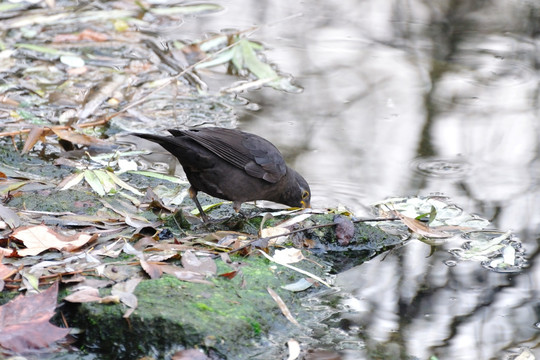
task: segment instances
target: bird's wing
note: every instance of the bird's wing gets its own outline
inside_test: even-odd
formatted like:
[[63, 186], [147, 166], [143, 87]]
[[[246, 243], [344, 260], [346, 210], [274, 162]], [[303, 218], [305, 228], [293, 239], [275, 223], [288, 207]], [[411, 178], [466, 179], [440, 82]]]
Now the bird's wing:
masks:
[[235, 130], [210, 127], [183, 131], [181, 130], [168, 130], [174, 136], [187, 136], [224, 160], [239, 168], [243, 169], [250, 175], [254, 177], [263, 179], [271, 183], [276, 183], [285, 175], [287, 167], [281, 154], [275, 146], [265, 139], [255, 135]]

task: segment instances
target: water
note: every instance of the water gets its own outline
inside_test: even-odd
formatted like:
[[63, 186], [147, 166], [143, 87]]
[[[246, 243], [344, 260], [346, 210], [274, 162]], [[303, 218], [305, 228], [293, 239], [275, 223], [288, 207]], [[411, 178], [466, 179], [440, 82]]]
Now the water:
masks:
[[[402, 248], [338, 276], [338, 284], [351, 296], [341, 303], [349, 310], [339, 313], [352, 324], [347, 334], [358, 346], [345, 358], [405, 358], [405, 354], [422, 359], [477, 359], [512, 358], [529, 348], [539, 357], [540, 275], [536, 259], [540, 218], [539, 165], [539, 87], [540, 3], [532, 1], [340, 1], [289, 1], [224, 1], [227, 13], [184, 22], [185, 36], [223, 28], [245, 28], [262, 25], [252, 36], [268, 45], [267, 57], [286, 72], [293, 74], [305, 92], [295, 95], [265, 89], [244, 95], [261, 109], [240, 112], [240, 128], [265, 136], [282, 149], [288, 160], [312, 184], [313, 207], [333, 207], [342, 204], [360, 216], [367, 215], [371, 203], [392, 196], [444, 194], [467, 211], [489, 219], [497, 230], [511, 230], [520, 238], [529, 257], [530, 267], [518, 275], [494, 273], [473, 262], [458, 262], [443, 247], [430, 256], [430, 247], [414, 240]], [[326, 345], [331, 350], [344, 350], [338, 345]]]

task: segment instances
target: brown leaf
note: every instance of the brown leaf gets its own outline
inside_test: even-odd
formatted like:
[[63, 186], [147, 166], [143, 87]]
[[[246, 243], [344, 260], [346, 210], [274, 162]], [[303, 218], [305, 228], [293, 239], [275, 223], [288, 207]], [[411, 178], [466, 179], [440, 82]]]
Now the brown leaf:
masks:
[[31, 128], [30, 132], [29, 132], [23, 148], [22, 150], [22, 154], [24, 154], [30, 151], [39, 140], [42, 139], [45, 133], [46, 132], [44, 128], [35, 126]]
[[418, 220], [413, 218], [408, 217], [394, 210], [394, 214], [399, 217], [408, 228], [413, 232], [421, 236], [432, 238], [447, 238], [452, 237], [452, 234], [446, 233], [448, 232], [441, 231], [436, 228], [431, 228], [425, 224]]
[[57, 43], [60, 42], [77, 42], [83, 40], [87, 40], [99, 42], [105, 41], [109, 38], [106, 34], [97, 32], [90, 29], [86, 29], [78, 34], [59, 34], [55, 35], [53, 42]]
[[336, 215], [333, 220], [336, 224], [336, 235], [338, 242], [341, 246], [347, 246], [354, 237], [355, 229], [354, 223], [347, 217], [340, 215]]
[[217, 276], [228, 278], [226, 279], [233, 279], [238, 273], [238, 271], [230, 271], [232, 272], [222, 273]]
[[67, 130], [59, 129], [52, 128], [52, 130], [58, 137], [62, 139], [70, 142], [76, 144], [88, 146], [97, 144], [98, 145], [107, 144], [106, 142], [100, 139], [83, 134], [78, 133], [71, 130]]
[[299, 324], [290, 311], [285, 303], [282, 299], [274, 290], [269, 287], [267, 289], [268, 292], [277, 304], [284, 316], [292, 323], [298, 326], [299, 326]]
[[0, 248], [0, 253], [2, 256], [11, 257], [16, 257], [17, 255], [17, 251], [14, 249], [9, 249], [1, 247]]
[[10, 277], [16, 273], [17, 273], [18, 270], [17, 269], [7, 265], [3, 264], [0, 263], [0, 279], [3, 280], [4, 280]]
[[98, 235], [96, 234], [92, 235], [81, 232], [71, 236], [67, 236], [57, 233], [53, 230], [45, 225], [39, 225], [35, 226], [29, 226], [17, 228], [12, 234], [11, 236], [22, 241], [27, 248], [17, 251], [20, 256], [36, 255], [48, 249], [54, 249], [68, 251], [72, 251], [77, 249], [88, 243], [97, 239]]
[[58, 284], [57, 282], [48, 289], [39, 294], [26, 296], [20, 295], [6, 304], [0, 307], [0, 346], [6, 349], [19, 353], [47, 347], [53, 343], [63, 338], [69, 333], [69, 329], [60, 328], [51, 324], [48, 320], [54, 315], [57, 302]]
[[144, 271], [149, 275], [151, 279], [157, 279], [161, 277], [163, 272], [160, 266], [152, 262], [148, 262], [140, 257], [140, 264]]
[[83, 288], [65, 297], [64, 300], [69, 302], [76, 303], [81, 303], [101, 301], [102, 299], [97, 288], [93, 288], [87, 287], [88, 288]]
[[10, 277], [16, 273], [19, 271], [15, 268], [11, 266], [7, 265], [1, 263], [4, 257], [4, 254], [0, 252], [0, 278], [2, 281]]

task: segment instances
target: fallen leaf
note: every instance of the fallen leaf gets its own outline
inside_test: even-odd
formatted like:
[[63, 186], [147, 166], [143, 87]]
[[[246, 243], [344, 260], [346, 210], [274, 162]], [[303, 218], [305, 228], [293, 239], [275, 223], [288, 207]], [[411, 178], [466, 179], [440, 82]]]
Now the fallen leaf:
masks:
[[14, 211], [7, 207], [1, 204], [0, 205], [0, 218], [7, 223], [8, 226], [13, 229], [19, 226], [20, 226], [21, 222], [19, 217]]
[[208, 257], [202, 258], [198, 258], [194, 253], [190, 251], [186, 251], [182, 256], [181, 261], [182, 265], [185, 269], [190, 271], [197, 272], [204, 275], [215, 275], [217, 272], [217, 266], [214, 260]]
[[321, 283], [330, 288], [331, 288], [331, 285], [319, 277], [307, 271], [303, 270], [291, 265], [284, 263], [282, 263], [278, 261], [272, 257], [261, 250], [259, 250], [260, 253], [269, 260], [276, 263], [289, 268], [295, 271], [310, 277], [311, 278]]
[[43, 138], [45, 133], [45, 129], [41, 127], [33, 126], [27, 136], [24, 146], [22, 150], [22, 154], [24, 154], [30, 151], [39, 140]]
[[238, 273], [238, 271], [232, 271], [230, 272], [219, 274], [220, 277], [224, 277], [228, 279], [233, 279]]
[[294, 283], [289, 284], [281, 286], [283, 289], [294, 292], [298, 292], [303, 291], [309, 288], [313, 285], [313, 280], [309, 281], [309, 280], [305, 278], [300, 279]]
[[54, 315], [57, 302], [58, 283], [56, 283], [39, 294], [26, 296], [20, 295], [6, 304], [0, 307], [0, 346], [6, 349], [19, 353], [23, 353], [29, 351], [48, 347], [53, 343], [63, 338], [69, 333], [69, 329], [61, 328], [51, 324], [48, 320]]
[[66, 177], [58, 184], [57, 188], [60, 190], [67, 190], [81, 182], [84, 178], [84, 172], [82, 172], [78, 173], [72, 174]]
[[140, 264], [144, 271], [149, 275], [151, 279], [157, 279], [161, 277], [163, 272], [160, 266], [152, 262], [148, 262], [144, 259], [142, 257], [138, 260], [140, 260]]
[[[260, 235], [261, 238], [268, 238], [272, 237], [271, 241], [267, 243], [272, 246], [281, 245], [289, 240], [287, 235], [290, 233], [290, 230], [286, 228], [280, 227], [269, 227], [261, 230]], [[279, 236], [279, 235], [283, 235], [284, 236]]]
[[36, 255], [48, 249], [56, 249], [62, 251], [72, 251], [77, 249], [88, 243], [97, 239], [98, 235], [96, 234], [92, 235], [82, 232], [75, 234], [71, 236], [67, 236], [57, 233], [53, 230], [45, 225], [39, 225], [35, 226], [29, 226], [17, 228], [11, 235], [13, 237], [23, 242], [27, 249], [18, 250], [18, 254], [21, 256]]
[[349, 218], [342, 215], [336, 215], [333, 220], [336, 224], [336, 235], [338, 242], [341, 246], [347, 246], [354, 237], [355, 229], [354, 223]]
[[55, 35], [53, 42], [57, 43], [60, 42], [74, 42], [83, 40], [87, 40], [99, 42], [105, 41], [109, 38], [106, 34], [97, 32], [90, 29], [86, 29], [81, 32], [77, 34], [59, 34]]
[[101, 296], [99, 294], [99, 290], [96, 288], [86, 287], [79, 290], [65, 297], [64, 300], [70, 302], [75, 303], [79, 303], [94, 302], [102, 300]]
[[273, 257], [276, 262], [283, 264], [289, 264], [299, 262], [305, 259], [303, 255], [301, 250], [294, 248], [285, 248], [287, 249], [279, 250], [280, 249], [275, 250], [274, 255]]
[[4, 254], [3, 255], [0, 251], [0, 279], [4, 280], [10, 277], [18, 271], [17, 269], [11, 266], [1, 263], [2, 258], [3, 260]]
[[210, 360], [210, 358], [205, 355], [201, 350], [193, 349], [185, 349], [187, 350], [182, 350], [177, 352], [172, 356], [172, 360]]
[[84, 172], [84, 176], [85, 180], [97, 194], [103, 197], [106, 193], [103, 185], [93, 170], [85, 170]]
[[142, 279], [138, 278], [133, 278], [124, 282], [115, 284], [112, 288], [111, 295], [119, 297], [120, 301], [126, 305], [130, 308], [124, 313], [123, 317], [126, 318], [137, 308], [138, 304], [138, 299], [133, 293], [135, 289]]
[[267, 290], [268, 292], [277, 304], [281, 311], [288, 320], [292, 323], [298, 326], [299, 326], [299, 324], [290, 311], [285, 303], [281, 298], [275, 291], [268, 287]]
[[446, 233], [448, 232], [441, 231], [436, 228], [432, 228], [426, 225], [420, 221], [413, 218], [408, 217], [394, 210], [394, 214], [399, 217], [408, 228], [413, 232], [419, 235], [430, 238], [447, 238], [452, 237], [452, 234]]
[[103, 145], [108, 143], [100, 139], [83, 134], [78, 133], [72, 130], [58, 129], [52, 128], [52, 130], [58, 137], [62, 139], [70, 142], [76, 144], [88, 146], [93, 145]]

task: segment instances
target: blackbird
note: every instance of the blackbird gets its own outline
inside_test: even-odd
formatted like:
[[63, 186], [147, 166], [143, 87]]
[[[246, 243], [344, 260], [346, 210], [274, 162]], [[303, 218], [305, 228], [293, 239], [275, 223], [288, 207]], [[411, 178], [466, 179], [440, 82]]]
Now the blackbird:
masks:
[[164, 136], [142, 133], [135, 133], [134, 135], [158, 143], [178, 159], [184, 170], [190, 185], [189, 194], [199, 211], [204, 222], [209, 221], [196, 196], [199, 190], [215, 197], [232, 201], [234, 210], [238, 212], [242, 203], [247, 201], [262, 200], [267, 200], [287, 205], [293, 207], [310, 207], [310, 188], [305, 179], [293, 169], [287, 166], [279, 150], [267, 140], [259, 136], [238, 130], [215, 127], [208, 127], [185, 130], [168, 130], [172, 136]]

